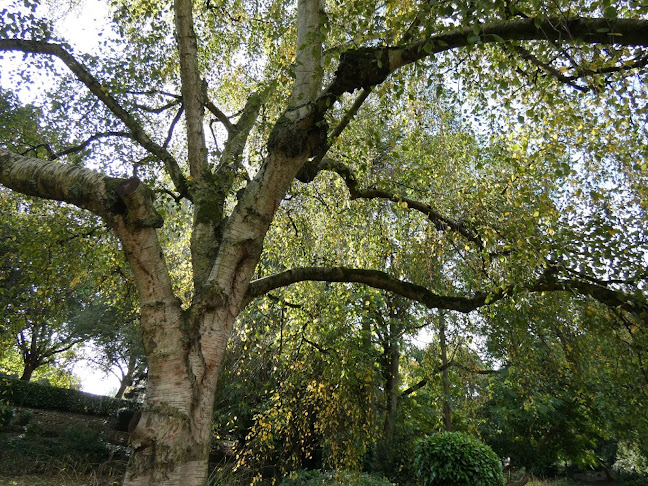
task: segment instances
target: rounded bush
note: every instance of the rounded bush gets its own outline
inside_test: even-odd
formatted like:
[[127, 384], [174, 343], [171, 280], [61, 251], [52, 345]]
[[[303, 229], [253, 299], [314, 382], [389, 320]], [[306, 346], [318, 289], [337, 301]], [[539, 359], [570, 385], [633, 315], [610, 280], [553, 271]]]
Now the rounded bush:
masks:
[[32, 410], [26, 409], [25, 410], [21, 410], [18, 414], [16, 418], [16, 424], [21, 426], [25, 426], [28, 425], [33, 418], [34, 417], [34, 413]]
[[364, 473], [349, 471], [331, 471], [309, 470], [307, 471], [299, 471], [291, 473], [282, 481], [281, 486], [319, 486], [325, 484], [331, 486], [391, 486], [394, 484], [381, 477], [377, 477]]
[[500, 460], [490, 447], [473, 437], [462, 433], [445, 432], [426, 437], [418, 443], [415, 460], [415, 467], [420, 481], [423, 486], [502, 486], [506, 484]]

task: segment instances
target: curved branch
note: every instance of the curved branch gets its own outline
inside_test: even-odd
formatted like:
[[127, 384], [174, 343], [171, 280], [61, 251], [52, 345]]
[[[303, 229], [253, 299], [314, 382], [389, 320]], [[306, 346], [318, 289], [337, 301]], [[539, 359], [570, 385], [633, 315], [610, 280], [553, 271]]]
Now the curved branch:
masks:
[[592, 283], [576, 279], [546, 279], [542, 277], [537, 283], [528, 287], [527, 290], [531, 292], [546, 292], [561, 291], [579, 294], [588, 296], [611, 308], [619, 308], [638, 316], [645, 320], [648, 320], [648, 304], [635, 296], [631, 294], [618, 290], [613, 289], [601, 284]]
[[[492, 369], [481, 369], [469, 367], [453, 361], [451, 361], [443, 365], [441, 365], [433, 369], [429, 374], [430, 376], [438, 374], [451, 367], [456, 367], [468, 372], [483, 375], [491, 375], [499, 373], [507, 368], [503, 367], [496, 370]], [[410, 395], [424, 387], [429, 383], [430, 378], [429, 376], [424, 378], [400, 393], [400, 397], [405, 397]]]
[[344, 115], [336, 127], [332, 131], [330, 134], [330, 138], [334, 141], [338, 137], [340, 136], [343, 131], [355, 116], [364, 102], [372, 92], [372, 88], [369, 87], [362, 90], [355, 100], [353, 104], [349, 109]]
[[175, 158], [163, 147], [154, 142], [144, 130], [136, 119], [122, 107], [116, 99], [99, 82], [88, 70], [85, 66], [78, 61], [60, 45], [46, 42], [20, 39], [0, 39], [0, 51], [18, 51], [27, 53], [52, 55], [60, 59], [81, 82], [119, 119], [128, 127], [132, 134], [132, 138], [148, 151], [164, 163], [168, 173], [177, 189], [184, 196], [190, 198], [187, 183]]
[[648, 321], [648, 304], [642, 299], [625, 292], [600, 285], [573, 279], [560, 280], [547, 273], [540, 276], [535, 282], [514, 286], [504, 286], [490, 292], [477, 291], [471, 296], [444, 296], [434, 293], [426, 287], [395, 278], [382, 271], [341, 267], [304, 267], [289, 270], [256, 280], [250, 283], [244, 302], [244, 306], [255, 298], [282, 287], [305, 281], [312, 281], [358, 283], [397, 294], [422, 304], [429, 308], [444, 309], [465, 313], [469, 313], [477, 309], [514, 295], [526, 292], [568, 292], [588, 296], [609, 307], [623, 309]]
[[[321, 267], [306, 267], [293, 269], [270, 276], [258, 279], [250, 283], [246, 297], [246, 303], [257, 297], [279, 288], [291, 285], [298, 282], [313, 281], [359, 283], [394, 293], [418, 302], [430, 308], [437, 308], [453, 310], [465, 313], [471, 312], [485, 304], [489, 294], [483, 293], [477, 293], [473, 297], [441, 296], [420, 285], [415, 284], [392, 277], [383, 271], [342, 267], [325, 268]], [[497, 294], [491, 294], [490, 302], [494, 301]]]
[[170, 124], [167, 132], [167, 136], [163, 145], [164, 148], [168, 147], [168, 146], [171, 141], [175, 127], [179, 121], [184, 111], [183, 105], [181, 105], [173, 119]]
[[102, 138], [111, 137], [122, 137], [131, 138], [131, 132], [111, 131], [94, 134], [79, 144], [75, 146], [69, 147], [59, 152], [50, 155], [50, 160], [55, 160], [63, 156], [73, 153], [79, 152], [87, 147], [91, 143]]
[[529, 62], [547, 74], [553, 77], [562, 83], [566, 84], [579, 91], [584, 92], [589, 92], [590, 87], [581, 86], [575, 82], [575, 79], [564, 75], [550, 65], [541, 61], [530, 52], [522, 47], [520, 46], [514, 46], [513, 49], [517, 53], [525, 60]]
[[312, 160], [306, 162], [302, 167], [296, 178], [300, 181], [306, 183], [312, 182], [321, 169], [320, 166], [323, 159], [330, 148], [335, 141], [341, 134], [355, 116], [372, 91], [371, 86], [361, 91], [348, 111], [343, 115], [338, 124], [327, 136], [327, 143], [322, 146], [320, 151], [314, 156]]
[[336, 160], [330, 158], [326, 158], [321, 161], [316, 171], [325, 170], [330, 170], [340, 175], [345, 182], [352, 200], [357, 199], [383, 199], [398, 203], [406, 203], [407, 207], [418, 211], [426, 216], [432, 223], [438, 231], [453, 231], [461, 235], [469, 241], [473, 242], [480, 250], [484, 248], [482, 240], [477, 233], [463, 224], [446, 217], [442, 215], [429, 205], [397, 194], [380, 189], [359, 189], [357, 179], [351, 168]]
[[162, 113], [182, 103], [182, 99], [173, 99], [173, 100], [161, 106], [157, 107], [151, 107], [146, 105], [138, 104], [136, 102], [135, 106], [139, 109], [143, 111], [151, 113], [158, 114]]

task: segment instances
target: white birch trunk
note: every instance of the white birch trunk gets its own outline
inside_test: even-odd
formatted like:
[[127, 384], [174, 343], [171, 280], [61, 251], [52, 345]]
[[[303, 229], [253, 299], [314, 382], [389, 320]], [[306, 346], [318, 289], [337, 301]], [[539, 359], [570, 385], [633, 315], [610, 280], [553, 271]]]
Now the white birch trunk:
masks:
[[295, 80], [289, 109], [297, 109], [315, 100], [321, 88], [323, 73], [321, 64], [322, 58], [322, 40], [320, 29], [324, 12], [320, 0], [298, 0], [297, 48], [296, 55]]

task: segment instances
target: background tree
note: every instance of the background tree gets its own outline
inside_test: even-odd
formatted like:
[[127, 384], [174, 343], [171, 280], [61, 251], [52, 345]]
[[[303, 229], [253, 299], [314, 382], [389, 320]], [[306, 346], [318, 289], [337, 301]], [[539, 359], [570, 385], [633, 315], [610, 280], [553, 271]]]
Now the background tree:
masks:
[[[499, 360], [506, 360], [509, 364], [503, 372], [492, 376], [491, 399], [483, 409], [485, 417], [481, 431], [499, 454], [511, 458], [512, 466], [526, 467], [526, 473], [520, 484], [525, 484], [532, 471], [541, 471], [561, 460], [582, 467], [589, 466], [610, 468], [616, 454], [602, 455], [602, 447], [633, 439], [627, 427], [632, 423], [636, 430], [644, 430], [648, 423], [644, 420], [636, 421], [633, 401], [620, 388], [637, 387], [623, 374], [631, 370], [640, 375], [642, 367], [628, 347], [629, 334], [610, 310], [581, 300], [568, 300], [554, 296], [539, 303], [536, 299], [520, 302], [514, 311], [507, 306], [498, 306], [496, 313], [501, 321], [490, 334], [489, 345]], [[645, 406], [639, 389], [635, 388], [631, 395]], [[620, 353], [627, 354], [627, 359], [620, 359]], [[644, 384], [645, 376], [637, 379]]]
[[81, 325], [82, 317], [93, 300], [100, 278], [98, 270], [89, 268], [90, 261], [77, 258], [80, 253], [94, 259], [91, 264], [101, 267], [99, 257], [101, 250], [98, 239], [102, 237], [97, 220], [85, 218], [64, 207], [54, 207], [49, 204], [31, 203], [4, 190], [0, 194], [0, 227], [4, 237], [1, 260], [3, 286], [0, 292], [2, 307], [1, 317], [5, 333], [11, 335], [14, 347], [21, 356], [22, 364], [21, 379], [28, 381], [39, 367], [52, 364], [57, 360], [72, 359], [82, 343], [87, 340], [92, 330]]
[[142, 387], [146, 374], [146, 361], [141, 338], [141, 330], [139, 324], [139, 316], [132, 283], [125, 279], [109, 291], [104, 292], [95, 303], [83, 313], [81, 326], [88, 332], [88, 349], [86, 353], [86, 359], [106, 375], [111, 374], [119, 380], [119, 386], [115, 394], [115, 398], [122, 398], [126, 390], [133, 387]]

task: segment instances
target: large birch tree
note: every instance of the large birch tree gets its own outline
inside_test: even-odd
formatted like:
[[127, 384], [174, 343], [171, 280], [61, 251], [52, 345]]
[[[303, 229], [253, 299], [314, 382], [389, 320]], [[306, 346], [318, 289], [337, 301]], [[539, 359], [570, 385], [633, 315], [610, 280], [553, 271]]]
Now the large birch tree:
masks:
[[[41, 143], [21, 141], [26, 132], [5, 130], [0, 151], [0, 185], [32, 197], [63, 201], [98, 215], [118, 238], [138, 289], [143, 340], [149, 368], [144, 412], [132, 425], [132, 454], [124, 485], [203, 485], [206, 481], [214, 395], [227, 342], [238, 315], [251, 300], [279, 288], [310, 280], [363, 284], [406, 297], [431, 308], [468, 312], [523, 292], [568, 292], [586, 295], [635, 317], [642, 327], [646, 312], [640, 261], [646, 173], [645, 68], [648, 63], [648, 24], [646, 8], [635, 2], [585, 1], [405, 2], [323, 1], [317, 0], [245, 2], [175, 0], [171, 8], [161, 1], [112, 1], [119, 38], [94, 57], [78, 53], [32, 13], [24, 14], [16, 3], [1, 12], [0, 52], [21, 54], [21, 62], [63, 80], [34, 116], [40, 117]], [[332, 173], [346, 189], [350, 205], [377, 201], [422, 219], [456, 257], [470, 263], [463, 267], [449, 260], [439, 268], [463, 282], [443, 287], [413, 271], [401, 274], [389, 263], [365, 268], [336, 264], [338, 254], [298, 267], [260, 265], [266, 237], [289, 193], [296, 184], [316, 184], [322, 172]], [[407, 173], [416, 173], [419, 186], [432, 183], [435, 172], [423, 143], [430, 137], [423, 126], [417, 164], [384, 163], [393, 155], [387, 148], [371, 161], [354, 162], [387, 141], [398, 120], [421, 93], [415, 83], [473, 109], [474, 120], [488, 121], [493, 149], [489, 150], [490, 192], [461, 193], [456, 205], [413, 187]], [[190, 242], [191, 289], [178, 286], [160, 235], [166, 198], [191, 215]], [[389, 100], [374, 124], [372, 144], [353, 133], [354, 146], [346, 144], [356, 116], [372, 99]], [[480, 173], [480, 155], [470, 160], [452, 160], [457, 176]], [[599, 194], [611, 184], [599, 178], [609, 170], [623, 180], [613, 198]], [[560, 193], [561, 184], [572, 184], [573, 194]], [[570, 207], [570, 218], [561, 219], [561, 212]], [[625, 209], [610, 218], [611, 207]], [[470, 206], [483, 207], [477, 218]]]

